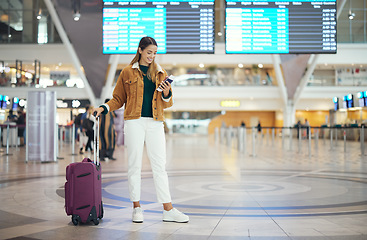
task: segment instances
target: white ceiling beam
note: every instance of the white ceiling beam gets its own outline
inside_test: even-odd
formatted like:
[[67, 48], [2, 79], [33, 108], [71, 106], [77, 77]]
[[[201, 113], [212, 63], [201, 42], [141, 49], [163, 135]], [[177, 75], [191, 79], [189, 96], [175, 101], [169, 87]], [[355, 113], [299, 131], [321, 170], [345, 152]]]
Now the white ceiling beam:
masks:
[[109, 66], [107, 74], [106, 81], [102, 90], [101, 97], [101, 101], [103, 101], [103, 103], [105, 99], [111, 97], [112, 89], [115, 77], [117, 67], [120, 59], [120, 55], [110, 55], [109, 62]]
[[288, 97], [287, 90], [285, 85], [283, 75], [280, 66], [281, 62], [279, 54], [273, 54], [271, 55], [274, 69], [278, 85], [278, 89], [279, 89], [282, 100], [283, 100], [284, 106], [286, 106], [288, 101]]

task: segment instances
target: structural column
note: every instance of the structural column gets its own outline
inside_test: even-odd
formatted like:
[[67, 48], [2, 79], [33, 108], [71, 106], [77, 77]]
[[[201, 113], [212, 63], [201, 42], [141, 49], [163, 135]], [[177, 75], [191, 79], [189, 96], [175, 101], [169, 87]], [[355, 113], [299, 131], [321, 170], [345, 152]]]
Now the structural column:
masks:
[[33, 2], [35, 1], [23, 1], [23, 12], [22, 21], [23, 26], [22, 35], [22, 42], [25, 43], [30, 43], [34, 42], [37, 38], [37, 30], [38, 32], [37, 26], [35, 23], [35, 19], [33, 9]]
[[295, 107], [292, 100], [288, 100], [287, 103], [287, 105], [285, 107], [283, 125], [285, 127], [290, 127], [294, 125], [295, 121]]

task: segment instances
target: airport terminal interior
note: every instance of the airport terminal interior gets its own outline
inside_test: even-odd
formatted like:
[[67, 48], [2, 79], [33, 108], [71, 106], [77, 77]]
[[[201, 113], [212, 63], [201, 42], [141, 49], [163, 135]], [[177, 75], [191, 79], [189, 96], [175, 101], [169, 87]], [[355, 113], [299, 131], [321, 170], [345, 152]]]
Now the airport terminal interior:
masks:
[[[284, 1], [260, 0], [243, 1], [231, 0], [128, 1], [124, 0], [0, 0], [0, 239], [36, 240], [41, 239], [166, 239], [331, 240], [367, 240], [367, 76], [367, 0]], [[124, 106], [114, 112], [115, 143], [113, 155], [100, 158], [103, 212], [98, 225], [92, 222], [76, 224], [65, 212], [66, 169], [69, 164], [97, 158], [96, 146], [88, 150], [78, 117], [110, 99], [121, 71], [128, 66], [136, 53], [139, 39], [148, 34], [158, 42], [158, 53], [154, 60], [173, 78], [172, 89], [173, 106], [164, 110], [164, 125], [166, 148], [166, 164], [173, 207], [189, 216], [189, 223], [162, 222], [163, 209], [158, 200], [150, 161], [145, 149], [142, 159], [141, 204], [144, 216], [143, 223], [132, 223], [133, 206], [129, 196], [128, 173], [128, 152], [124, 132]]]

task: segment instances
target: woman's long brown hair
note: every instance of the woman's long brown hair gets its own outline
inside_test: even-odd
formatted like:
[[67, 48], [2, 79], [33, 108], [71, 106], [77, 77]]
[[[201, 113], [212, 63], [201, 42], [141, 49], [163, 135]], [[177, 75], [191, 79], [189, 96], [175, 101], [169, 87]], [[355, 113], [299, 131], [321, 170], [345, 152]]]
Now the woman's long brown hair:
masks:
[[[132, 65], [135, 63], [140, 61], [141, 55], [139, 52], [139, 48], [143, 51], [144, 49], [150, 45], [154, 45], [158, 47], [157, 43], [154, 38], [146, 36], [147, 37], [144, 37], [140, 40], [138, 49], [136, 54], [130, 63]], [[149, 66], [147, 74], [148, 79], [155, 83], [156, 81], [157, 64], [156, 64], [154, 60], [153, 60], [151, 64]]]

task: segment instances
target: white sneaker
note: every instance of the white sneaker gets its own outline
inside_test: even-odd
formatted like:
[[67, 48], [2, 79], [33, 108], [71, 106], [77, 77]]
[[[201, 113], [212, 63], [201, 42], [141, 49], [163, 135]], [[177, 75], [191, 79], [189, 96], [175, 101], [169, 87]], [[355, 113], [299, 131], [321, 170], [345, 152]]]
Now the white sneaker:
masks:
[[141, 207], [137, 207], [133, 209], [132, 218], [132, 222], [137, 223], [142, 223], [144, 219], [143, 215], [143, 211]]
[[189, 217], [175, 208], [172, 209], [168, 211], [164, 210], [163, 211], [163, 221], [166, 222], [170, 222], [185, 223], [189, 222]]

